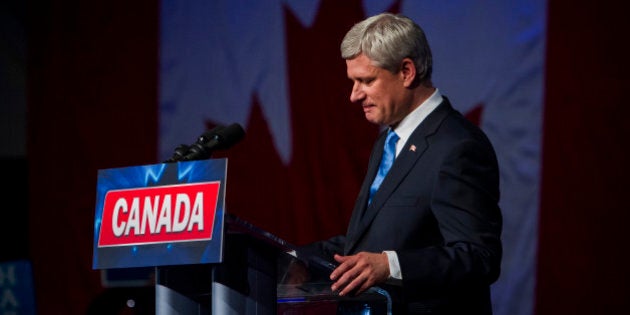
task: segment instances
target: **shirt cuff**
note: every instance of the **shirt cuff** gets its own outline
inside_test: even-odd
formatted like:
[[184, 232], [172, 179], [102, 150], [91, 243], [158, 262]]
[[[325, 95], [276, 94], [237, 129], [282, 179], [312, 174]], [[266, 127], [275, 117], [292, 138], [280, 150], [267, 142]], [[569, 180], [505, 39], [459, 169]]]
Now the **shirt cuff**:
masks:
[[402, 280], [402, 275], [399, 262], [397, 255], [395, 251], [382, 251], [387, 255], [389, 266], [389, 268], [390, 274], [388, 282], [390, 282], [390, 280], [394, 280], [393, 282], [399, 282], [395, 280]]

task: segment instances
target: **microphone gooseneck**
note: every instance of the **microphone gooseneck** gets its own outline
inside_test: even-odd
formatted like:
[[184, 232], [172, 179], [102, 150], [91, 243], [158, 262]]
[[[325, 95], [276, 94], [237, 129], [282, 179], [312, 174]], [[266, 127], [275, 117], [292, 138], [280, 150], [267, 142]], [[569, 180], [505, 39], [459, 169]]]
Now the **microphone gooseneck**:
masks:
[[173, 154], [170, 158], [165, 161], [165, 163], [170, 163], [178, 161], [182, 158], [188, 153], [190, 146], [185, 144], [180, 144], [180, 145], [176, 147]]

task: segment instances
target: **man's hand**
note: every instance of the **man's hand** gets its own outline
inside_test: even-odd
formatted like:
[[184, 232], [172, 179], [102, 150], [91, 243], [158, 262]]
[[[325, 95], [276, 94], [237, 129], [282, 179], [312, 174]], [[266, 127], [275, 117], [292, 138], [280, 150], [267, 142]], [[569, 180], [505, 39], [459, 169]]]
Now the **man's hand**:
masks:
[[339, 295], [343, 296], [352, 292], [357, 295], [363, 292], [373, 285], [385, 282], [389, 276], [389, 265], [386, 253], [378, 253], [360, 252], [356, 254], [348, 256], [335, 255], [334, 258], [340, 265], [330, 274], [330, 279], [334, 281], [331, 288], [334, 292], [339, 290]]

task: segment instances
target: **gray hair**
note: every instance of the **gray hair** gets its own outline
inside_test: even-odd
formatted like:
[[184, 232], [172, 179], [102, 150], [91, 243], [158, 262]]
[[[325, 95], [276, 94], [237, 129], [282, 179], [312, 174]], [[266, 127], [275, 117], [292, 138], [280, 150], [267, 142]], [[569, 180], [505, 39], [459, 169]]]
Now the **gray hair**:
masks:
[[387, 13], [382, 13], [366, 19], [354, 25], [346, 34], [341, 44], [341, 56], [345, 59], [352, 59], [362, 53], [373, 61], [375, 66], [380, 67], [394, 73], [399, 72], [401, 61], [405, 58], [410, 58], [415, 64], [417, 75], [417, 82], [430, 81], [432, 72], [432, 54], [424, 32], [421, 27], [406, 16]]

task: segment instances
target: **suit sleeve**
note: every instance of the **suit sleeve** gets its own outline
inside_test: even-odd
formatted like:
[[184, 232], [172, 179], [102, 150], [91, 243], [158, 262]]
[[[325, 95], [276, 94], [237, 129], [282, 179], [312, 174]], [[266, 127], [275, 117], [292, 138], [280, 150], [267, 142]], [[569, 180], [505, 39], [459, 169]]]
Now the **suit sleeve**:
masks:
[[456, 290], [465, 288], [487, 286], [495, 281], [499, 277], [502, 251], [500, 236], [502, 225], [502, 218], [498, 204], [499, 198], [499, 172], [495, 154], [489, 142], [476, 139], [467, 139], [458, 143], [445, 155], [434, 183], [430, 204], [431, 210], [437, 221], [443, 240], [439, 246], [397, 251], [399, 258], [403, 279], [403, 287], [426, 293], [447, 290]]
[[314, 242], [303, 246], [299, 247], [296, 251], [298, 258], [306, 260], [310, 257], [314, 256], [319, 257], [331, 262], [334, 262], [333, 254], [342, 254], [345, 241], [345, 236], [339, 235], [326, 240]]

